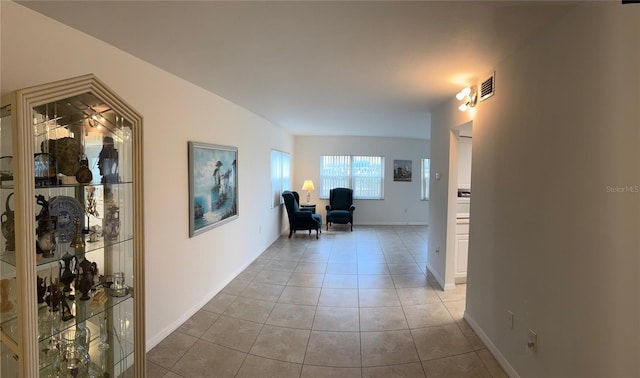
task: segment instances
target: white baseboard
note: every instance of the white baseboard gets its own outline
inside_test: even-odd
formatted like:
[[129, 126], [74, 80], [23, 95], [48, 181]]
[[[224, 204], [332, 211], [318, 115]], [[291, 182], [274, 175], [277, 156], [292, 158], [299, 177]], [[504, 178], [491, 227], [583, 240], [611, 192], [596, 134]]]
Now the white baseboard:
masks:
[[444, 280], [438, 274], [434, 268], [430, 265], [429, 266], [429, 261], [427, 261], [427, 269], [436, 280], [442, 289], [443, 290], [451, 290], [455, 289], [456, 285], [453, 285], [453, 287], [446, 287], [452, 285], [446, 285], [444, 284]]
[[510, 378], [520, 378], [519, 374], [514, 369], [488, 336], [465, 310], [464, 318], [470, 326], [487, 347], [487, 348], [494, 357], [499, 364]]
[[151, 338], [146, 340], [146, 352], [148, 352], [156, 346], [169, 335], [176, 330], [210, 301], [214, 297], [224, 289], [224, 287], [249, 266], [255, 259], [244, 266], [229, 276], [230, 277], [221, 284], [215, 287], [203, 298], [177, 319]]
[[429, 225], [425, 222], [354, 222], [354, 228], [358, 225], [369, 226], [427, 226]]

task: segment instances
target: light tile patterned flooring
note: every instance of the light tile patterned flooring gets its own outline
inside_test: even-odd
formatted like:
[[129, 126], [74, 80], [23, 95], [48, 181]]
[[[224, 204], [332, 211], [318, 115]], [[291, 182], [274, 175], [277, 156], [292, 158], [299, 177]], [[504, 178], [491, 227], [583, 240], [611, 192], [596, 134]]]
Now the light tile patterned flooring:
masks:
[[318, 240], [301, 231], [289, 239], [283, 235], [197, 313], [147, 354], [149, 377], [450, 377], [506, 377], [504, 373], [478, 337], [462, 318], [465, 305], [465, 285], [458, 285], [454, 291], [442, 291], [426, 270], [426, 226], [356, 226], [352, 232], [344, 225], [335, 225], [330, 231], [323, 231]]

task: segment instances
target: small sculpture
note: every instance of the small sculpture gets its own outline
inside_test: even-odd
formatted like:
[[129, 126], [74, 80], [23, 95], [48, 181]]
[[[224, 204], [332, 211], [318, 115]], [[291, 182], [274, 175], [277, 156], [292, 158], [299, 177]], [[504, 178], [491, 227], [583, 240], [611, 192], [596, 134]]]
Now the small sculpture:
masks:
[[66, 299], [64, 296], [60, 296], [60, 301], [61, 317], [62, 321], [66, 321], [65, 322], [74, 318], [74, 316], [71, 311], [69, 304], [68, 304]]
[[45, 302], [45, 297], [47, 292], [46, 277], [44, 278], [39, 277], [41, 276], [37, 276], [37, 301], [40, 305], [41, 304]]
[[58, 285], [52, 282], [52, 283], [48, 288], [48, 295], [46, 296], [45, 301], [50, 308], [50, 312], [57, 312], [59, 309], [59, 305], [61, 298], [65, 298], [62, 295], [59, 290]]
[[98, 167], [102, 176], [101, 183], [118, 183], [119, 180], [118, 150], [114, 148], [114, 142], [112, 137], [104, 137], [103, 142], [103, 147], [98, 158]]
[[89, 291], [93, 288], [94, 278], [98, 272], [97, 264], [95, 262], [91, 262], [85, 259], [78, 264], [79, 269], [79, 273], [76, 284], [76, 288], [82, 293], [80, 300], [89, 300], [90, 296], [88, 295]]
[[75, 262], [73, 268], [71, 267], [72, 263], [76, 258], [68, 253], [65, 253], [62, 257], [60, 264], [60, 281], [64, 286], [63, 290], [65, 293], [69, 293], [72, 291], [71, 286], [76, 277], [75, 270]]
[[10, 193], [6, 200], [6, 209], [4, 213], [0, 216], [1, 222], [1, 228], [2, 234], [6, 240], [6, 245], [5, 249], [8, 251], [15, 251], [15, 219], [14, 211], [10, 209], [9, 202], [14, 193]]
[[36, 231], [37, 238], [36, 243], [36, 252], [40, 254], [41, 253], [43, 257], [53, 257], [56, 243], [55, 234], [57, 222], [57, 218], [50, 215], [49, 210], [49, 202], [45, 199], [44, 195], [36, 195], [36, 201], [41, 207], [39, 214], [35, 217], [38, 225]]
[[118, 238], [120, 229], [119, 208], [115, 206], [112, 206], [107, 209], [107, 212], [104, 220], [103, 235], [106, 239], [114, 240]]
[[74, 221], [75, 231], [73, 238], [70, 244], [71, 249], [72, 248], [79, 249], [85, 248], [86, 245], [84, 241], [84, 238], [82, 230], [81, 231], [80, 221], [77, 217]]

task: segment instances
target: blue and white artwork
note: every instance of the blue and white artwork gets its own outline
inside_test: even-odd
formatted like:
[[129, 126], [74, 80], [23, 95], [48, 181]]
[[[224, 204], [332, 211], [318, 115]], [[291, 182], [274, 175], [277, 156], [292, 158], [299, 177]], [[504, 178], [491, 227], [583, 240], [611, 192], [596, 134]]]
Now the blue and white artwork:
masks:
[[189, 142], [189, 164], [190, 210], [190, 237], [194, 236], [211, 228], [235, 219], [238, 215], [237, 166], [237, 148], [193, 142]]

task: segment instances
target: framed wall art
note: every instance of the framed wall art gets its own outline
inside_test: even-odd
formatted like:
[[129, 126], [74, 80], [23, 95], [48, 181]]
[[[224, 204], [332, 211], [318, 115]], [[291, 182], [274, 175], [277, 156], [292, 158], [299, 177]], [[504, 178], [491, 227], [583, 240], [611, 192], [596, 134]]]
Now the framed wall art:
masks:
[[412, 182], [412, 160], [394, 160], [393, 167], [393, 173], [394, 181], [407, 182]]
[[237, 164], [238, 152], [236, 147], [202, 143], [190, 141], [188, 145], [189, 177], [189, 236], [193, 237], [213, 228], [236, 219], [238, 215], [238, 185]]

